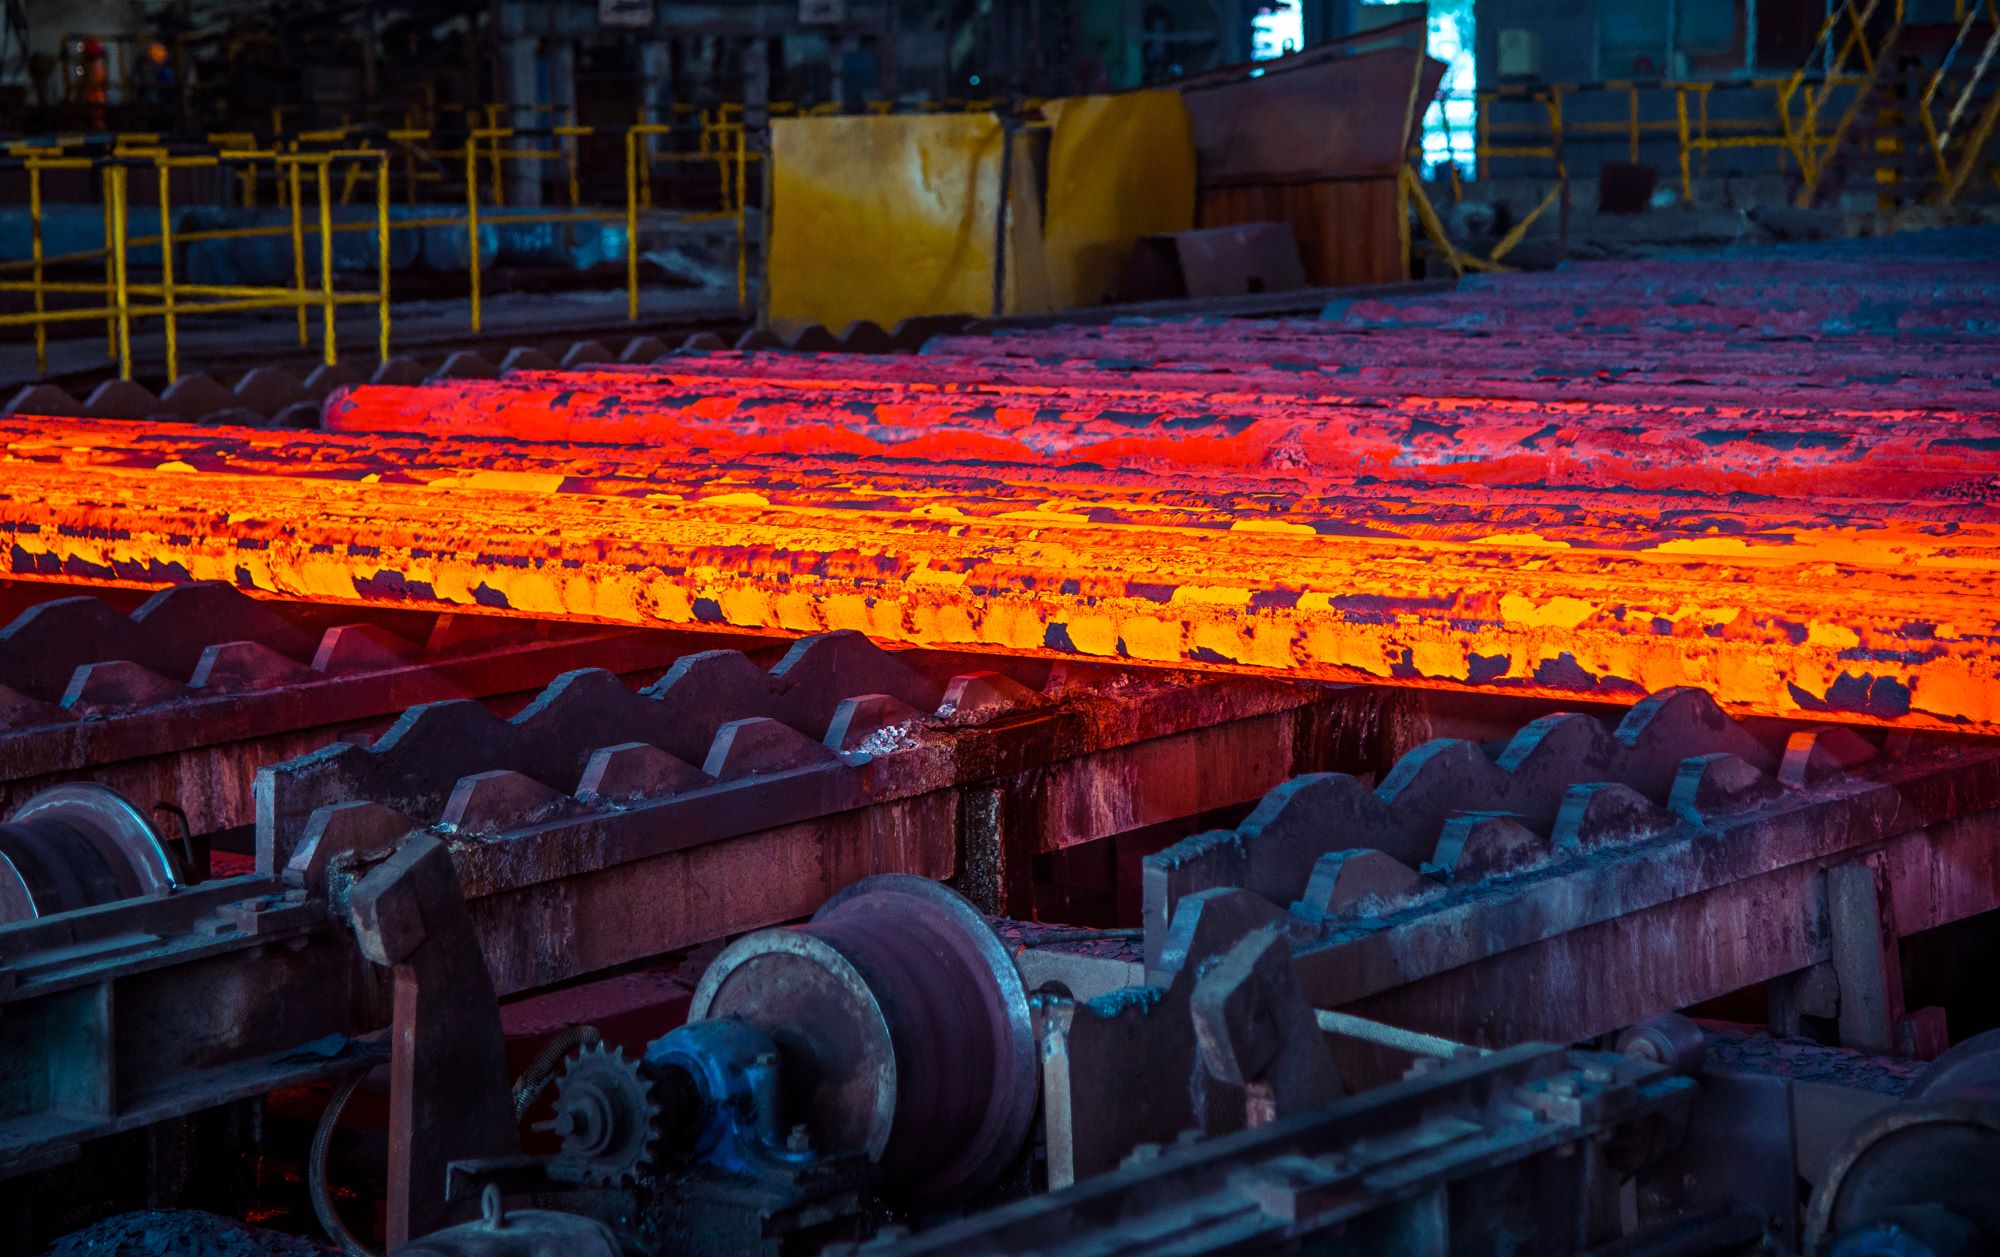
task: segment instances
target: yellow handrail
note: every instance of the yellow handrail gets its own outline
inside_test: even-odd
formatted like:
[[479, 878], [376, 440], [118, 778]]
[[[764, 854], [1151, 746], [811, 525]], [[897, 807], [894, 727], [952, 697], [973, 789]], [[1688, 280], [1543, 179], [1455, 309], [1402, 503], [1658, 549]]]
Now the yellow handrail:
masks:
[[[436, 144], [438, 133], [422, 128], [380, 129], [334, 128], [258, 141], [242, 134], [214, 134], [206, 146], [135, 132], [88, 145], [83, 139], [8, 144], [8, 158], [29, 170], [30, 247], [27, 259], [0, 263], [0, 291], [28, 293], [31, 309], [0, 317], [0, 327], [31, 326], [39, 371], [47, 371], [49, 327], [84, 320], [105, 319], [107, 355], [119, 363], [120, 378], [133, 378], [133, 320], [160, 319], [167, 378], [180, 376], [185, 347], [181, 333], [187, 318], [210, 313], [291, 310], [302, 346], [310, 342], [310, 309], [321, 310], [321, 360], [338, 362], [337, 315], [342, 307], [367, 303], [377, 307], [377, 351], [384, 361], [391, 355], [391, 246], [393, 229], [463, 228], [466, 234], [470, 327], [482, 330], [485, 275], [479, 242], [485, 194], [505, 195], [492, 171], [510, 160], [559, 160], [569, 206], [552, 212], [509, 213], [510, 223], [622, 222], [626, 232], [627, 316], [639, 319], [639, 196], [651, 179], [638, 157], [640, 146], [677, 130], [662, 124], [612, 130], [565, 123], [543, 132], [475, 126], [453, 154], [461, 160], [466, 200], [462, 212], [392, 219], [389, 210], [395, 165], [413, 168], [421, 145]], [[174, 170], [229, 167], [228, 187], [243, 184], [242, 203], [254, 206], [260, 170], [272, 171], [287, 213], [280, 224], [189, 230], [175, 226]], [[756, 157], [742, 122], [704, 121], [705, 151], [655, 152], [654, 160], [710, 162], [718, 170], [718, 211], [686, 213], [681, 220], [733, 219], [736, 231], [736, 292], [739, 309], [749, 301], [747, 166]], [[292, 254], [288, 286], [194, 284], [179, 275], [178, 251], [193, 242], [252, 237], [288, 238]], [[104, 189], [104, 248], [51, 256], [46, 247], [44, 170], [102, 168]], [[592, 136], [620, 134], [627, 151], [626, 204], [618, 210], [592, 210], [584, 205], [580, 146]], [[373, 293], [342, 293], [335, 284], [334, 232], [371, 231], [378, 251]], [[130, 221], [129, 181], [131, 169], [150, 167], [157, 186], [158, 234], [139, 235]], [[332, 202], [349, 203], [362, 180], [374, 180], [373, 212], [363, 221], [334, 222]], [[102, 280], [51, 277], [51, 268], [102, 262]], [[137, 250], [158, 248], [158, 283], [134, 275]], [[308, 281], [307, 233], [318, 231], [317, 282]], [[53, 295], [101, 298], [82, 307], [48, 301]], [[21, 282], [5, 278], [8, 271], [25, 272]]]
[[[1625, 140], [1627, 158], [1636, 163], [1649, 136], [1673, 140], [1682, 198], [1693, 199], [1696, 160], [1705, 174], [1710, 153], [1726, 149], [1770, 148], [1789, 154], [1793, 143], [1782, 125], [1753, 118], [1711, 118], [1710, 95], [1717, 90], [1772, 94], [1774, 104], [1787, 79], [1755, 78], [1736, 80], [1615, 80], [1592, 84], [1558, 83], [1487, 88], [1475, 92], [1474, 152], [1477, 175], [1486, 177], [1490, 158], [1524, 158], [1546, 160], [1557, 175], [1566, 145], [1575, 138], [1617, 135]], [[1577, 121], [1579, 103], [1594, 94], [1622, 98], [1622, 118]], [[1540, 105], [1542, 121], [1495, 121], [1492, 115], [1501, 102]], [[1649, 117], [1648, 106], [1664, 97], [1671, 99], [1671, 114]]]

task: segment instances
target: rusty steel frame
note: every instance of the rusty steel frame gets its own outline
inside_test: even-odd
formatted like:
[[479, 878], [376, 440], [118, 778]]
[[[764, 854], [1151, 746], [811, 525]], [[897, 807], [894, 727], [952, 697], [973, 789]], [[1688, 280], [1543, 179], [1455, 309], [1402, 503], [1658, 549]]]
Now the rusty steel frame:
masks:
[[[1081, 935], [1034, 948], [1028, 981], [1058, 981], [1077, 998], [1058, 1053], [1074, 1113], [1067, 1155], [1078, 1179], [1112, 1168], [1138, 1143], [1169, 1140], [1189, 1121], [1174, 1061], [1143, 1063], [1134, 1045], [1188, 963], [1251, 931], [1276, 928], [1290, 938], [1298, 987], [1313, 1006], [1492, 1049], [1526, 1041], [1587, 1042], [1657, 1015], [1767, 984], [1773, 1023], [1796, 1034], [1798, 1011], [1836, 1025], [1842, 1044], [1873, 1055], [1929, 1055], [1943, 1046], [1936, 1013], [1904, 1006], [1898, 940], [2000, 908], [2000, 749], [1984, 741], [1892, 733], [1871, 740], [1844, 728], [1737, 724], [1697, 692], [1656, 695], [1616, 724], [1581, 714], [1543, 716], [1502, 739], [1429, 741], [1405, 755], [1374, 784], [1342, 773], [1306, 775], [1274, 790], [1235, 828], [1196, 835], [1146, 858], [1144, 944]], [[1342, 1077], [1368, 1086], [1397, 1076], [1401, 1058], [1352, 1042], [1338, 1051]], [[1150, 985], [1150, 997], [1111, 992]]]
[[[1881, 1054], [1910, 1050], [1912, 1031], [1898, 976], [1896, 939], [2000, 909], [2000, 750], [1980, 745], [1912, 749], [1852, 772], [1833, 764], [1820, 780], [1771, 795], [1734, 765], [1684, 769], [1671, 825], [1644, 824], [1611, 837], [1597, 868], [1584, 860], [1487, 891], [1488, 903], [1471, 904], [1479, 889], [1389, 915], [1379, 928], [1333, 922], [1302, 957], [1303, 980], [1321, 1003], [1418, 1027], [1472, 1027], [1495, 1043], [1558, 1029], [1576, 1041], [1609, 1032], [1663, 1008], [1682, 1007], [1829, 965], [1836, 995], [1830, 1004], [1845, 1043]], [[1574, 1001], [1524, 1001], [1520, 990], [1547, 990], [1579, 972], [1595, 975]], [[1477, 947], [1423, 946], [1464, 929], [1481, 937]]]
[[1241, 1253], [1297, 1247], [1347, 1257], [1389, 1252], [1413, 1254], [1504, 1251], [1500, 1237], [1515, 1228], [1535, 1235], [1535, 1252], [1578, 1253], [1617, 1236], [1619, 1178], [1679, 1139], [1696, 1085], [1658, 1066], [1608, 1053], [1575, 1052], [1545, 1044], [1524, 1044], [1501, 1054], [1455, 1062], [1440, 1070], [1238, 1133], [1167, 1147], [1071, 1188], [1015, 1202], [881, 1247], [891, 1257], [1033, 1253], [1087, 1255]]
[[[1082, 841], [1180, 815], [1246, 805], [1274, 782], [1304, 768], [1370, 763], [1373, 741], [1332, 731], [1376, 729], [1394, 696], [1381, 691], [1218, 676], [1191, 683], [1116, 669], [1022, 664], [998, 673], [962, 656], [885, 652], [853, 634], [804, 640], [768, 670], [735, 650], [688, 655], [642, 695], [601, 669], [568, 672], [508, 720], [467, 698], [419, 705], [369, 745], [342, 741], [257, 774], [258, 872], [0, 929], [0, 1179], [19, 1176], [73, 1158], [80, 1142], [374, 1064], [369, 1037], [391, 1025], [427, 1023], [447, 1061], [482, 1034], [494, 998], [811, 913], [835, 888], [885, 868], [952, 876], [993, 904], [1025, 870], [1033, 835], [993, 823], [1030, 805], [1065, 815], [1064, 840]], [[478, 948], [479, 982], [449, 977], [404, 981], [403, 968], [427, 931]], [[1091, 790], [1095, 756], [1118, 771], [1171, 773], [1177, 785], [1152, 802]], [[393, 1125], [397, 1140], [453, 1139], [462, 1125], [411, 1109]], [[440, 1103], [477, 1106], [481, 1093], [469, 1081]], [[393, 1204], [397, 1217], [432, 1206], [406, 1193]], [[422, 885], [391, 892], [389, 869]], [[456, 1067], [409, 1064], [412, 1078]]]

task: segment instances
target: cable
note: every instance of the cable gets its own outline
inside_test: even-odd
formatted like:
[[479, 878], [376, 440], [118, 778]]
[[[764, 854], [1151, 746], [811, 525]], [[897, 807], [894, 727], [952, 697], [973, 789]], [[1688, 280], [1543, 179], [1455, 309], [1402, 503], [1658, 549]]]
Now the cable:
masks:
[[327, 1159], [332, 1136], [344, 1107], [369, 1071], [363, 1068], [350, 1075], [336, 1087], [315, 1131], [310, 1150], [307, 1171], [307, 1186], [314, 1213], [326, 1234], [347, 1257], [378, 1257], [348, 1230], [335, 1209], [327, 1184]]
[[594, 1026], [578, 1025], [566, 1028], [551, 1039], [515, 1083], [512, 1092], [514, 1114], [517, 1122], [523, 1119], [532, 1105], [546, 1087], [564, 1058], [574, 1049], [597, 1045], [602, 1037]]

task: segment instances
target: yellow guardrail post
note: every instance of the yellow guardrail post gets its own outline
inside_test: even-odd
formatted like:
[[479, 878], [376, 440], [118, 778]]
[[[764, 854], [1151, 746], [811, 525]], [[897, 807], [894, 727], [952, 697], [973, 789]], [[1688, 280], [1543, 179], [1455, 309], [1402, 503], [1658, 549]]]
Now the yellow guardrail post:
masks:
[[155, 157], [157, 177], [161, 259], [161, 300], [164, 334], [166, 377], [170, 383], [178, 378], [177, 321], [175, 311], [173, 244], [170, 199], [171, 165], [162, 159]]
[[379, 160], [376, 203], [377, 217], [378, 277], [379, 292], [378, 317], [379, 359], [385, 363], [390, 357], [391, 299], [390, 276], [391, 272], [390, 193], [390, 171], [391, 155], [386, 145]]
[[[114, 256], [119, 252], [114, 243], [114, 225], [112, 207], [114, 181], [111, 172], [113, 167], [108, 165], [103, 168], [102, 184], [104, 203], [102, 218], [104, 246], [104, 285], [108, 307], [115, 284], [115, 267]], [[106, 317], [107, 359], [119, 358], [116, 314], [112, 313]]]
[[581, 208], [579, 157], [580, 137], [590, 133], [592, 128], [575, 127], [572, 115], [572, 123], [560, 131], [564, 144], [569, 202], [572, 209]]
[[[738, 281], [737, 285], [739, 308], [747, 308], [748, 303], [747, 172], [749, 156], [747, 144], [747, 128], [739, 127], [737, 139], [736, 199], [738, 234]], [[763, 199], [768, 207], [768, 192]], [[762, 168], [768, 175], [768, 163]]]
[[333, 245], [330, 195], [331, 157], [322, 157], [317, 164], [317, 179], [321, 264], [321, 282], [324, 316], [323, 338], [324, 342], [323, 361], [329, 365], [337, 363], [336, 334], [336, 307], [333, 274]]
[[639, 312], [638, 251], [639, 194], [638, 156], [641, 133], [638, 127], [627, 129], [625, 141], [626, 207], [626, 260], [628, 295], [628, 320], [637, 321]]
[[1628, 85], [1628, 119], [1629, 161], [1634, 165], [1638, 164], [1640, 152], [1640, 118], [1639, 89], [1636, 83]]
[[1683, 200], [1692, 204], [1690, 149], [1690, 131], [1687, 104], [1687, 90], [1685, 86], [1677, 86], [1675, 92], [1679, 154], [1679, 167]]
[[[729, 166], [729, 150], [722, 142], [715, 146], [718, 184], [723, 203], [721, 207], [725, 212], [730, 208], [729, 201], [732, 192]], [[745, 127], [740, 119], [735, 125], [735, 129], [740, 133]]]
[[[638, 189], [642, 204], [647, 208], [651, 208], [651, 193], [650, 178]], [[650, 152], [650, 135], [642, 131], [628, 133], [628, 150], [632, 144], [634, 135], [642, 134], [646, 135], [645, 143], [648, 145], [647, 156]], [[637, 126], [643, 128], [649, 124], [642, 106], [637, 118]], [[635, 159], [632, 154], [628, 151], [628, 181], [631, 182]], [[667, 126], [671, 127], [673, 111], [669, 110]]]
[[124, 165], [114, 164], [106, 168], [113, 182], [112, 195], [107, 198], [113, 223], [113, 251], [112, 255], [116, 317], [118, 328], [118, 352], [121, 380], [133, 379], [131, 349], [128, 278], [126, 253], [128, 172]]
[[[38, 317], [45, 313], [43, 257], [44, 248], [40, 180], [41, 167], [30, 158], [28, 165], [33, 297], [33, 310]], [[38, 318], [34, 326], [34, 339], [37, 373], [44, 376], [47, 372], [47, 331], [45, 323]]]
[[[1705, 179], [1709, 173], [1709, 106], [1711, 90], [1710, 85], [1702, 84], [1697, 88], [1700, 150], [1700, 171]], [[1779, 144], [1778, 164], [1781, 171], [1783, 167], [1783, 145]]]
[[298, 342], [302, 348], [309, 343], [308, 324], [304, 296], [306, 286], [299, 164], [294, 160], [284, 164], [289, 205], [294, 288], [297, 298], [296, 313]]
[[467, 210], [468, 259], [470, 283], [470, 329], [476, 332], [481, 330], [481, 314], [480, 291], [481, 279], [478, 225], [478, 179], [476, 130], [468, 129], [465, 146], [465, 166]]

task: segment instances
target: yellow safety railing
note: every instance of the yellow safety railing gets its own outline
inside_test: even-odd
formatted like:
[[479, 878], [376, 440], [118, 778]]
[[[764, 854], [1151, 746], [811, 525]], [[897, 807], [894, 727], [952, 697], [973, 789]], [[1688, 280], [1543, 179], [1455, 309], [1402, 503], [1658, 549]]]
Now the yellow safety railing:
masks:
[[[336, 311], [343, 305], [373, 305], [378, 311], [378, 348], [385, 358], [389, 351], [390, 303], [387, 200], [379, 198], [375, 223], [332, 225], [329, 197], [330, 165], [339, 160], [387, 160], [380, 151], [356, 150], [297, 154], [253, 150], [184, 155], [126, 145], [108, 157], [31, 156], [22, 159], [29, 181], [31, 252], [26, 262], [0, 263], [0, 275], [26, 269], [26, 280], [0, 279], [0, 293], [29, 293], [32, 307], [27, 313], [0, 314], [0, 326], [30, 326], [39, 370], [47, 371], [48, 328], [54, 323], [105, 319], [107, 327], [107, 356], [118, 360], [121, 379], [133, 378], [132, 325], [135, 319], [157, 317], [162, 323], [167, 378], [179, 378], [179, 322], [190, 315], [291, 309], [299, 313], [301, 344], [306, 344], [306, 311], [316, 306], [323, 312], [323, 361], [337, 362]], [[314, 291], [306, 285], [299, 203], [295, 197], [291, 227], [250, 227], [191, 231], [175, 230], [171, 184], [174, 170], [221, 167], [252, 160], [267, 161], [287, 170], [296, 189], [302, 168], [313, 168], [319, 195], [320, 287]], [[268, 236], [289, 230], [293, 243], [296, 277], [293, 286], [193, 284], [176, 279], [175, 249], [198, 241]], [[106, 247], [102, 250], [49, 257], [43, 248], [45, 203], [40, 191], [43, 172], [66, 169], [101, 170]], [[375, 229], [379, 256], [376, 292], [339, 292], [334, 285], [332, 231]], [[133, 235], [129, 192], [132, 171], [149, 166], [157, 188], [158, 235]], [[103, 281], [55, 280], [46, 274], [50, 267], [101, 259], [105, 268]], [[132, 252], [149, 247], [160, 250], [159, 282], [143, 282], [133, 277]], [[62, 294], [96, 298], [103, 304], [49, 309], [48, 297]]]
[[1711, 153], [1727, 150], [1773, 149], [1778, 153], [1781, 168], [1786, 157], [1795, 157], [1793, 145], [1784, 128], [1767, 119], [1713, 116], [1710, 100], [1716, 90], [1740, 87], [1755, 93], [1770, 91], [1775, 99], [1789, 80], [1775, 78], [1755, 78], [1734, 83], [1696, 82], [1677, 84], [1676, 117], [1679, 139], [1679, 164], [1684, 196], [1691, 197], [1692, 177], [1689, 166], [1698, 157], [1701, 174], [1706, 175]]
[[[391, 354], [391, 231], [463, 227], [466, 239], [470, 328], [482, 330], [484, 281], [480, 243], [482, 209], [503, 206], [507, 162], [561, 160], [569, 207], [544, 213], [513, 207], [505, 212], [508, 224], [618, 223], [623, 227], [628, 318], [639, 318], [642, 208], [652, 203], [655, 162], [711, 162], [718, 169], [719, 203], [717, 210], [678, 213], [675, 221], [731, 221], [735, 226], [737, 307], [747, 307], [749, 295], [748, 166], [756, 157], [739, 114], [735, 121], [704, 115], [695, 151], [646, 150], [679, 129], [667, 123], [607, 129], [560, 124], [541, 132], [481, 126], [457, 136], [414, 127], [373, 134], [374, 145], [361, 148], [363, 133], [334, 130], [302, 133], [259, 146], [234, 144], [241, 136], [213, 136], [211, 151], [194, 153], [164, 144], [161, 136], [125, 134], [106, 142], [73, 135], [5, 145], [8, 161], [27, 170], [31, 235], [28, 258], [0, 264], [0, 293], [27, 294], [29, 310], [0, 314], [0, 327], [31, 327], [38, 371], [47, 371], [49, 328], [58, 324], [105, 319], [107, 356], [118, 361], [121, 378], [133, 377], [133, 320], [160, 319], [168, 379], [180, 375], [180, 324], [191, 315], [276, 310], [295, 312], [300, 346], [310, 344], [310, 311], [321, 310], [323, 361], [337, 362], [336, 315], [342, 306], [369, 304], [377, 307], [379, 356]], [[172, 178], [176, 171], [200, 168], [229, 170], [245, 207], [257, 204], [259, 180], [268, 173], [289, 219], [284, 224], [195, 230], [175, 229]], [[176, 250], [194, 242], [259, 237], [289, 238], [290, 286], [191, 284], [176, 275]], [[105, 211], [102, 249], [52, 256], [46, 253], [43, 175], [50, 170], [101, 170]], [[447, 155], [455, 160], [464, 191], [463, 211], [391, 218], [393, 174]], [[583, 206], [579, 142], [598, 135], [622, 139], [626, 155], [623, 205], [598, 209]], [[334, 233], [374, 231], [380, 270], [374, 292], [341, 291], [335, 286]], [[134, 173], [157, 184], [159, 231], [143, 236], [134, 231], [128, 194]], [[374, 213], [366, 222], [335, 222], [332, 210], [372, 180]], [[141, 249], [158, 249], [158, 282], [135, 275], [134, 255]], [[318, 287], [313, 286], [307, 236], [318, 240]], [[102, 263], [102, 279], [74, 278], [75, 268]], [[54, 297], [97, 298], [75, 307], [61, 306]]]
[[[482, 204], [506, 207], [505, 164], [514, 161], [562, 161], [569, 209], [559, 213], [536, 214], [510, 208], [505, 220], [511, 224], [623, 223], [625, 234], [629, 318], [638, 319], [639, 209], [651, 209], [654, 200], [653, 165], [660, 162], [708, 163], [717, 168], [719, 203], [715, 211], [678, 212], [677, 222], [730, 221], [735, 224], [738, 307], [748, 302], [748, 165], [762, 156], [750, 149], [740, 110], [723, 107], [698, 113], [699, 143], [692, 153], [654, 148], [656, 138], [674, 136], [681, 129], [671, 124], [640, 124], [619, 130], [561, 123], [540, 132], [503, 126], [478, 126], [465, 133], [457, 148], [435, 148], [436, 131], [416, 128], [387, 131], [387, 139], [404, 150], [406, 167], [418, 160], [456, 160], [464, 189], [464, 216], [396, 219], [397, 228], [431, 228], [464, 225], [468, 236], [469, 324], [472, 331], [483, 330], [484, 277], [478, 242]], [[582, 206], [580, 141], [594, 136], [623, 134], [626, 151], [624, 208], [589, 210]], [[562, 147], [529, 146], [528, 139], [558, 139]], [[494, 109], [487, 116], [497, 118], [503, 109]], [[480, 197], [483, 172], [487, 193]]]
[[[1562, 98], [1566, 89], [1564, 85], [1554, 84], [1541, 87], [1523, 87], [1492, 89], [1476, 92], [1475, 151], [1476, 177], [1484, 179], [1488, 172], [1487, 163], [1494, 158], [1528, 158], [1558, 162], [1563, 143]], [[1545, 126], [1524, 122], [1496, 122], [1491, 115], [1501, 101], [1513, 101], [1540, 106], [1546, 117]]]
[[[1477, 174], [1484, 178], [1491, 158], [1519, 158], [1547, 160], [1557, 178], [1566, 177], [1566, 146], [1575, 138], [1624, 138], [1629, 161], [1637, 162], [1645, 142], [1669, 138], [1674, 143], [1682, 198], [1692, 200], [1696, 174], [1706, 174], [1711, 153], [1732, 149], [1768, 148], [1790, 156], [1796, 146], [1777, 105], [1789, 79], [1760, 78], [1718, 81], [1618, 80], [1594, 83], [1522, 85], [1476, 91], [1475, 152]], [[1717, 91], [1757, 97], [1769, 93], [1770, 113], [1765, 116], [1717, 116], [1710, 103]], [[1495, 120], [1496, 107], [1512, 103], [1540, 116], [1533, 119]], [[1618, 117], [1609, 117], [1611, 101], [1617, 102]], [[1579, 120], [1582, 111], [1596, 116]]]

